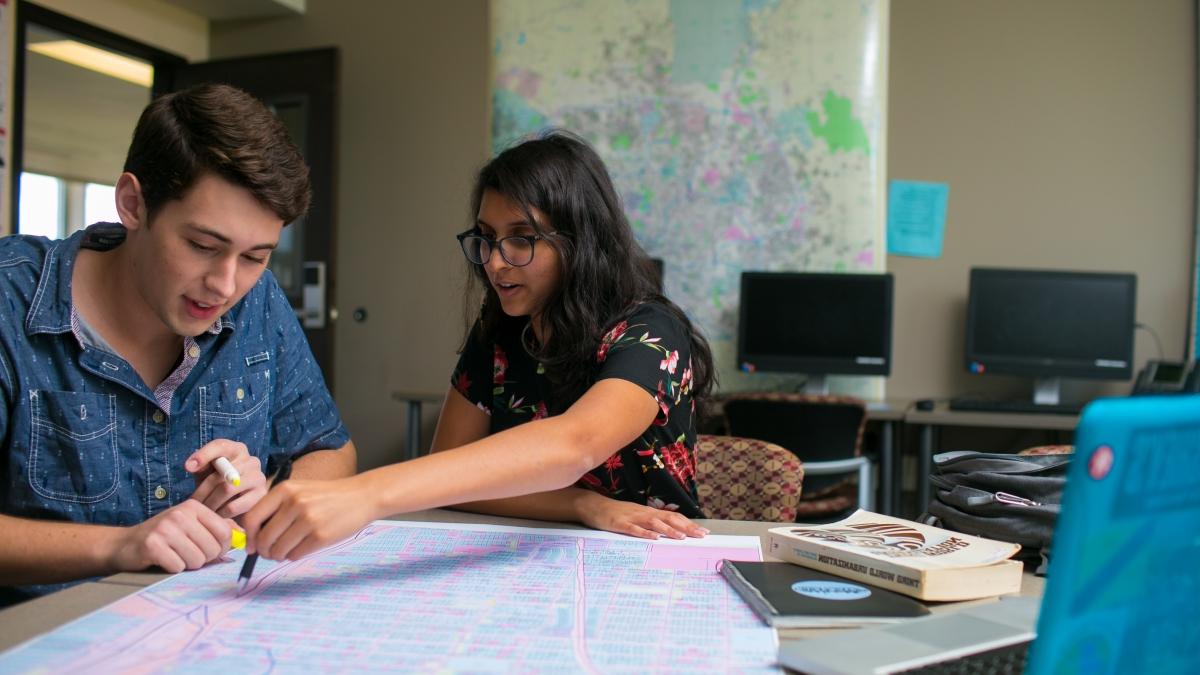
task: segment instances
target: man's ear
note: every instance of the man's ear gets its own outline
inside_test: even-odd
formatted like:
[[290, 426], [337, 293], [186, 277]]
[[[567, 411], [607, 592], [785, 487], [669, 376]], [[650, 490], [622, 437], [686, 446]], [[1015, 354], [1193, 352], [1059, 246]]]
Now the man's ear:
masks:
[[116, 209], [123, 225], [129, 230], [135, 230], [148, 225], [147, 218], [147, 211], [140, 182], [134, 174], [125, 172], [120, 175], [115, 188]]

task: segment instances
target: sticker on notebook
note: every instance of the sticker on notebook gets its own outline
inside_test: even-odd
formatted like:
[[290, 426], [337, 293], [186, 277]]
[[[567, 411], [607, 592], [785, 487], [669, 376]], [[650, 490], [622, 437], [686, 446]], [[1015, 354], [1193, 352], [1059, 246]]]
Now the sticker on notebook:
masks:
[[831, 581], [801, 581], [792, 585], [792, 590], [797, 593], [809, 597], [821, 599], [844, 601], [865, 599], [871, 595], [871, 590], [861, 585], [851, 583]]

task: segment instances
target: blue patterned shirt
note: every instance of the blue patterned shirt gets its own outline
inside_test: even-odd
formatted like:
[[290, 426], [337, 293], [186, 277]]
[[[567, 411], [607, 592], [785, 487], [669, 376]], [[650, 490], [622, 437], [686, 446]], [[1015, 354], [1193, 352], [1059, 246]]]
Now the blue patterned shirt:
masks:
[[123, 233], [95, 226], [61, 241], [18, 235], [0, 239], [0, 448], [0, 512], [11, 516], [125, 526], [143, 521], [189, 498], [197, 484], [183, 466], [188, 455], [213, 439], [241, 440], [265, 464], [268, 455], [343, 447], [350, 439], [290, 304], [269, 270], [248, 293], [206, 333], [185, 340], [181, 363], [156, 389], [149, 388], [129, 363], [83, 330], [73, 307], [71, 285], [74, 263], [82, 241], [91, 249], [119, 245]]

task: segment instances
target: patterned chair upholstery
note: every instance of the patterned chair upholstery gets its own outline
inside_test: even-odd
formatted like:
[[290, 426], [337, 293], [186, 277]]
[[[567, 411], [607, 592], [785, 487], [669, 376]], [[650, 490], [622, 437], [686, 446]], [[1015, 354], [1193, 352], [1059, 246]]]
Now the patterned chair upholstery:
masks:
[[803, 478], [803, 468], [798, 458], [786, 449], [764, 441], [727, 436], [699, 435], [696, 446], [696, 482], [700, 505], [709, 518], [777, 522], [795, 522]]
[[856, 506], [871, 510], [873, 490], [870, 464], [862, 455], [862, 442], [867, 419], [865, 403], [860, 399], [848, 396], [777, 392], [739, 392], [723, 397], [724, 418], [730, 435], [759, 438], [786, 448], [802, 460], [806, 471], [805, 494], [797, 506], [798, 521], [836, 520]]
[[1022, 450], [1017, 453], [1019, 455], [1042, 455], [1071, 454], [1074, 452], [1074, 445], [1043, 445], [1027, 448]]

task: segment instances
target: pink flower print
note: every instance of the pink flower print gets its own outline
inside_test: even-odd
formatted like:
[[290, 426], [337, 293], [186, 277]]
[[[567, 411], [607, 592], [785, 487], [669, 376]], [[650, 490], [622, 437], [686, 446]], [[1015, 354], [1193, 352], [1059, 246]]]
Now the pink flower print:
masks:
[[655, 497], [650, 497], [647, 502], [647, 506], [649, 506], [656, 509], [670, 511], [678, 511], [680, 507], [676, 504], [668, 504], [659, 498]]
[[660, 370], [665, 370], [670, 374], [675, 374], [679, 357], [679, 353], [677, 350], [673, 350], [668, 354], [666, 358], [661, 361], [659, 366]]
[[548, 416], [547, 409], [544, 402], [539, 402], [536, 407], [532, 420], [538, 420], [546, 418]]
[[682, 485], [688, 485], [695, 475], [694, 457], [690, 449], [681, 441], [676, 441], [674, 444], [660, 448], [660, 452], [663, 458], [666, 470]]
[[454, 383], [454, 388], [462, 395], [467, 396], [471, 385], [471, 381], [465, 372], [461, 372], [458, 376]]
[[597, 363], [604, 363], [608, 352], [613, 345], [622, 337], [628, 328], [628, 321], [622, 321], [612, 328], [602, 339], [596, 355]]
[[497, 345], [494, 350], [493, 377], [493, 385], [503, 385], [505, 381], [505, 375], [508, 365], [508, 360], [504, 351]]
[[604, 463], [603, 466], [608, 471], [610, 480], [615, 482], [614, 472], [618, 469], [622, 468], [623, 464], [619, 452], [609, 457]]
[[596, 476], [591, 473], [587, 473], [582, 475], [576, 483], [577, 486], [605, 495], [610, 494], [611, 490]]
[[657, 386], [657, 391], [655, 398], [659, 405], [661, 414], [656, 417], [652, 424], [658, 426], [665, 426], [669, 421], [670, 404], [667, 399], [667, 395], [664, 389], [663, 383], [660, 379]]

